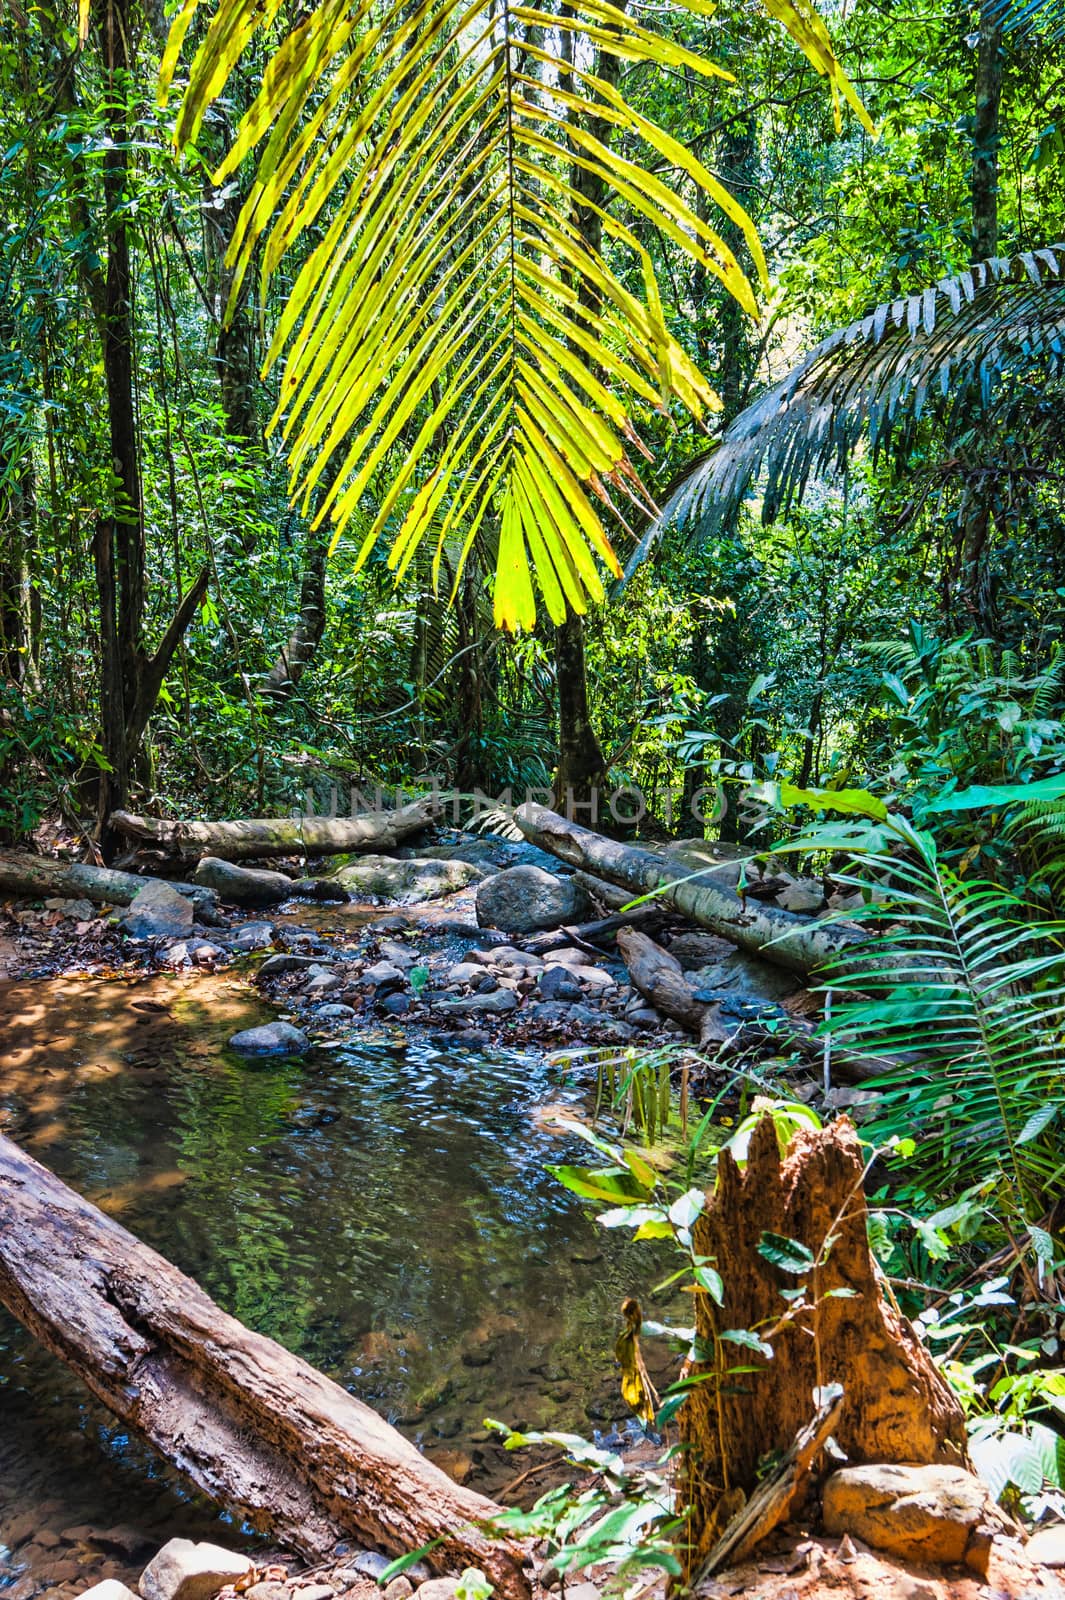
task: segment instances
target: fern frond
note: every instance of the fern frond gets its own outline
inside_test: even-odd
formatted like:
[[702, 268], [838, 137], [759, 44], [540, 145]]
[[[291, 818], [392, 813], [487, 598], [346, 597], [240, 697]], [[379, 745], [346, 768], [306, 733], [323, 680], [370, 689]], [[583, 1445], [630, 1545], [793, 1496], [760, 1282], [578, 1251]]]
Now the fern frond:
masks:
[[[643, 516], [656, 509], [633, 464], [638, 409], [679, 403], [698, 419], [719, 402], [666, 325], [652, 259], [635, 231], [645, 221], [717, 279], [753, 315], [756, 296], [732, 248], [683, 193], [700, 188], [739, 230], [760, 273], [765, 263], [751, 219], [691, 151], [627, 102], [602, 62], [648, 63], [706, 77], [732, 75], [609, 0], [576, 0], [556, 8], [511, 0], [319, 0], [279, 47], [215, 181], [221, 184], [256, 149], [258, 166], [231, 254], [234, 305], [257, 247], [263, 251], [263, 296], [299, 242], [313, 240], [273, 334], [266, 364], [285, 356], [280, 405], [273, 422], [289, 447], [293, 487], [318, 526], [330, 516], [338, 539], [365, 500], [376, 470], [387, 462], [393, 484], [373, 513], [357, 557], [361, 565], [381, 538], [390, 540], [389, 566], [402, 579], [421, 543], [435, 539], [434, 582], [440, 582], [442, 548], [457, 536], [467, 551], [484, 528], [495, 535], [495, 620], [511, 630], [535, 621], [534, 580], [553, 621], [604, 596], [602, 569], [621, 572], [599, 511]], [[190, 143], [256, 31], [276, 21], [282, 0], [217, 0], [178, 113], [176, 141]], [[763, 0], [833, 87], [869, 125], [810, 0]], [[173, 26], [160, 81], [164, 98], [199, 0], [186, 0]], [[621, 223], [597, 196], [621, 198], [634, 226]], [[593, 213], [606, 244], [599, 249], [579, 219]], [[706, 12], [705, 0], [678, 0], [674, 16]], [[681, 176], [673, 187], [656, 174], [660, 167]], [[627, 154], [634, 145], [647, 153], [642, 165]]]
[[868, 862], [883, 879], [881, 904], [868, 913], [888, 924], [831, 984], [834, 1000], [831, 1033], [850, 1048], [898, 1062], [881, 1080], [882, 1100], [866, 1134], [877, 1144], [898, 1137], [917, 1138], [916, 1166], [941, 1182], [946, 1171], [957, 1183], [997, 1181], [1021, 1211], [1037, 1220], [1060, 1180], [1065, 1103], [1065, 923], [1047, 920], [1038, 909], [993, 883], [961, 879], [938, 860], [931, 842], [917, 860], [871, 855]]
[[1039, 370], [1056, 377], [1065, 369], [1065, 243], [1008, 258], [993, 258], [895, 302], [881, 304], [862, 319], [832, 333], [727, 427], [717, 447], [692, 465], [645, 536], [639, 555], [644, 557], [665, 527], [688, 525], [694, 533], [709, 536], [732, 520], [759, 472], [767, 473], [762, 515], [767, 523], [801, 499], [812, 476], [841, 467], [860, 440], [868, 438], [875, 450], [886, 446], [898, 431], [927, 414], [942, 414], [962, 390], [973, 390], [986, 409], [996, 386], [1007, 372]]

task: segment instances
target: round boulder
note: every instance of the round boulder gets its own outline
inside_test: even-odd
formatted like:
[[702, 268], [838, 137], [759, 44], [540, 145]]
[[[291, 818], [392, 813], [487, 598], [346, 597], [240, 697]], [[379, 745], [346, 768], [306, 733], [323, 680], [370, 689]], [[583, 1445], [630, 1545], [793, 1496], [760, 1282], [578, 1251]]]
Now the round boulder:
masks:
[[590, 903], [583, 889], [571, 878], [561, 878], [535, 865], [519, 865], [504, 870], [485, 880], [478, 889], [476, 899], [477, 918], [480, 926], [497, 928], [509, 933], [527, 933], [552, 929], [581, 919], [590, 909]]

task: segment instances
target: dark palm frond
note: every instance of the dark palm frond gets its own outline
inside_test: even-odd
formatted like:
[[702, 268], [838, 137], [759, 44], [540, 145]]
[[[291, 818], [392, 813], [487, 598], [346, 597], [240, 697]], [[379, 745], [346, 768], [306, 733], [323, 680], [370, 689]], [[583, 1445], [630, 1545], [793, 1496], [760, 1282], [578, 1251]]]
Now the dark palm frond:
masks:
[[943, 414], [961, 393], [974, 394], [985, 408], [1004, 376], [1038, 370], [1057, 378], [1065, 367], [1065, 243], [1006, 258], [993, 258], [894, 302], [883, 303], [861, 319], [832, 333], [728, 426], [716, 447], [693, 464], [647, 531], [626, 572], [629, 577], [667, 526], [685, 526], [708, 537], [731, 522], [759, 472], [767, 474], [761, 517], [767, 524], [801, 498], [812, 476], [843, 467], [854, 446], [867, 437], [874, 451], [886, 447], [893, 435], [930, 413]]
[[1035, 37], [1052, 42], [1065, 37], [1065, 0], [995, 0], [990, 12], [991, 20], [1015, 38]]

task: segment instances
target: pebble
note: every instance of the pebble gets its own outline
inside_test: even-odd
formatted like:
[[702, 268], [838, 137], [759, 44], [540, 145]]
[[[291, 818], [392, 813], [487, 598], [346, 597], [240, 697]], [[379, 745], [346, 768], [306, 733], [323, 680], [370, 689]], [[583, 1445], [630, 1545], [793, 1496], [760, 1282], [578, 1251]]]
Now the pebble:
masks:
[[412, 1002], [408, 995], [400, 993], [391, 993], [375, 1000], [376, 1008], [388, 1015], [399, 1016], [404, 1015], [411, 1010]]
[[[125, 1584], [115, 1579], [105, 1579], [84, 1591], [77, 1600], [136, 1600], [136, 1596]], [[5, 1595], [10, 1595], [14, 1592], [10, 1590], [5, 1591]]]
[[363, 1551], [358, 1554], [351, 1563], [351, 1568], [356, 1574], [370, 1578], [376, 1581], [392, 1562], [392, 1558], [375, 1551]]
[[384, 1591], [384, 1600], [408, 1600], [414, 1592], [414, 1587], [409, 1578], [404, 1574], [399, 1574], [389, 1582]]
[[313, 997], [327, 993], [343, 986], [344, 980], [334, 973], [326, 971], [313, 975], [304, 986], [304, 991], [308, 996]]
[[257, 973], [256, 981], [261, 981], [299, 970], [304, 970], [318, 965], [317, 961], [311, 956], [287, 953], [276, 953], [266, 958]]
[[317, 1004], [313, 1009], [313, 1015], [317, 1018], [328, 1021], [345, 1019], [353, 1017], [356, 1013], [352, 1006], [339, 1002]]
[[405, 974], [395, 965], [388, 961], [380, 960], [364, 970], [361, 976], [360, 982], [371, 984], [376, 988], [389, 987], [394, 988], [403, 985], [406, 981]]
[[430, 1579], [420, 1584], [415, 1592], [419, 1600], [452, 1600], [459, 1587], [460, 1579], [452, 1577], [439, 1577]]
[[267, 1581], [255, 1584], [246, 1591], [246, 1600], [290, 1600], [288, 1587], [284, 1583]]

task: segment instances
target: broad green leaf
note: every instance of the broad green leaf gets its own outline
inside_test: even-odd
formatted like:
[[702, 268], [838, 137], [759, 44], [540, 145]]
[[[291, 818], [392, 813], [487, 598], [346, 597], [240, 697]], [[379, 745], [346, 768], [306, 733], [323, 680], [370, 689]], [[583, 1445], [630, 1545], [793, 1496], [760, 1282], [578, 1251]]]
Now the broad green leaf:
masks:
[[581, 1197], [610, 1204], [647, 1202], [649, 1191], [630, 1171], [611, 1168], [594, 1169], [565, 1165], [549, 1165], [547, 1170], [568, 1188]]
[[816, 1258], [808, 1247], [802, 1242], [767, 1230], [762, 1232], [757, 1248], [759, 1254], [770, 1263], [787, 1272], [797, 1275], [810, 1271], [816, 1265]]

